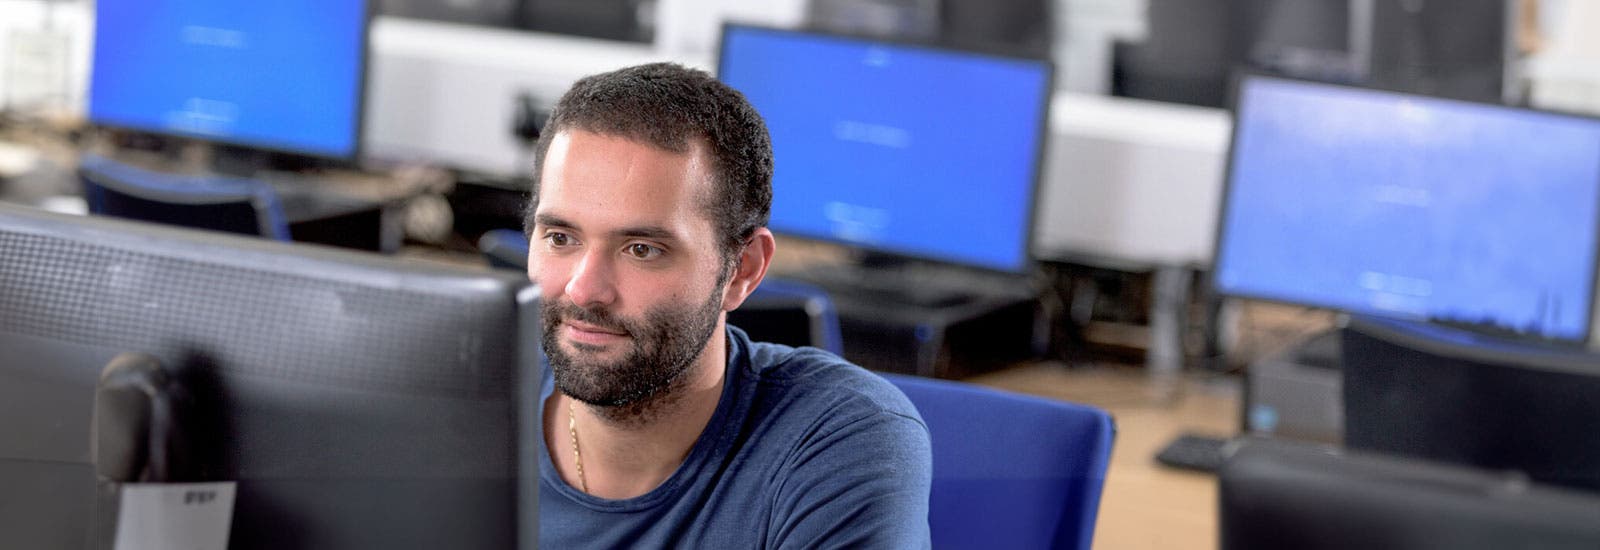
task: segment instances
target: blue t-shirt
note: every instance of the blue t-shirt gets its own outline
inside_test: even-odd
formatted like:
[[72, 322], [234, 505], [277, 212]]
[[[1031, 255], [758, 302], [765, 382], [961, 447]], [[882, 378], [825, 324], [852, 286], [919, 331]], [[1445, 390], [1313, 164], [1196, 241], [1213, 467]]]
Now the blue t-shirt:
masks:
[[[539, 539], [542, 548], [924, 548], [929, 546], [928, 502], [931, 479], [931, 452], [927, 427], [906, 397], [886, 380], [823, 350], [751, 342], [741, 330], [729, 326], [726, 380], [718, 407], [682, 465], [656, 489], [633, 499], [609, 500], [582, 493], [560, 478], [540, 437]], [[549, 398], [553, 384], [546, 368], [541, 399]]]

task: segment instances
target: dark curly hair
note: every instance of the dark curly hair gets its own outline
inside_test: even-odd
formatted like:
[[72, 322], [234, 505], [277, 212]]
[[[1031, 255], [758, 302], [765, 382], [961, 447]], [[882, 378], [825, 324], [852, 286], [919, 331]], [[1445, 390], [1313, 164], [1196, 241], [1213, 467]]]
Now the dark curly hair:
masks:
[[713, 192], [703, 206], [721, 236], [720, 247], [725, 265], [732, 267], [740, 251], [756, 229], [766, 225], [770, 215], [773, 157], [769, 134], [760, 115], [741, 93], [702, 71], [670, 63], [650, 63], [581, 78], [556, 104], [536, 146], [532, 190], [524, 220], [526, 233], [532, 235], [533, 217], [539, 203], [542, 166], [554, 135], [572, 129], [628, 138], [676, 153], [690, 152], [694, 140], [703, 140], [712, 156]]

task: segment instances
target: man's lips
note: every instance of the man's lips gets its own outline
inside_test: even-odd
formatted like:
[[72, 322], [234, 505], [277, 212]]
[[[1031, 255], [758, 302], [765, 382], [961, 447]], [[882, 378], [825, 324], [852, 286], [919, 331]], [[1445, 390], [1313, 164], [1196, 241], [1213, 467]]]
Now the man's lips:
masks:
[[627, 337], [627, 333], [623, 330], [586, 323], [579, 321], [566, 320], [562, 324], [566, 327], [568, 336], [580, 342], [601, 344], [610, 342], [614, 340]]

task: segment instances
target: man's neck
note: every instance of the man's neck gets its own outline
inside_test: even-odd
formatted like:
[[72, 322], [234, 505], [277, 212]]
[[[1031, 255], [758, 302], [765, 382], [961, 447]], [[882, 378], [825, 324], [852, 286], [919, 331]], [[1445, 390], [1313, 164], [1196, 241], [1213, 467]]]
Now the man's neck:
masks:
[[[558, 391], [546, 406], [546, 440], [558, 469], [570, 485], [582, 489], [586, 483], [588, 493], [608, 499], [634, 498], [652, 490], [672, 475], [683, 462], [714, 414], [722, 395], [727, 359], [726, 332], [720, 323], [706, 347], [681, 381], [647, 407], [643, 414], [612, 414], [620, 411], [576, 402]], [[579, 453], [573, 454], [572, 434], [575, 430]], [[580, 460], [583, 474], [578, 474]]]

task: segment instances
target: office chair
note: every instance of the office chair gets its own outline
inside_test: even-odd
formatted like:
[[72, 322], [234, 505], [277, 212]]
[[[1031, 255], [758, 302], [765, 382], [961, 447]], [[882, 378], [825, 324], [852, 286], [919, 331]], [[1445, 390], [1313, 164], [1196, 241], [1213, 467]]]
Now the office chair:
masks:
[[287, 219], [277, 195], [269, 184], [258, 180], [238, 178], [165, 174], [136, 167], [95, 155], [85, 155], [79, 162], [79, 174], [90, 213], [196, 228], [259, 236], [281, 241], [291, 240]]
[[932, 436], [933, 472], [929, 520], [934, 548], [1027, 548], [1090, 549], [1115, 430], [1111, 416], [1098, 408], [999, 391], [964, 383], [884, 373], [878, 373], [904, 392], [925, 420]]
[[[795, 346], [812, 346], [838, 354], [843, 354], [842, 336], [836, 309], [826, 290], [809, 284], [768, 275], [739, 308], [728, 314], [728, 323], [740, 327], [755, 340]], [[496, 229], [485, 232], [478, 240], [479, 250], [492, 267], [526, 271], [529, 243], [521, 231], [508, 229]]]

